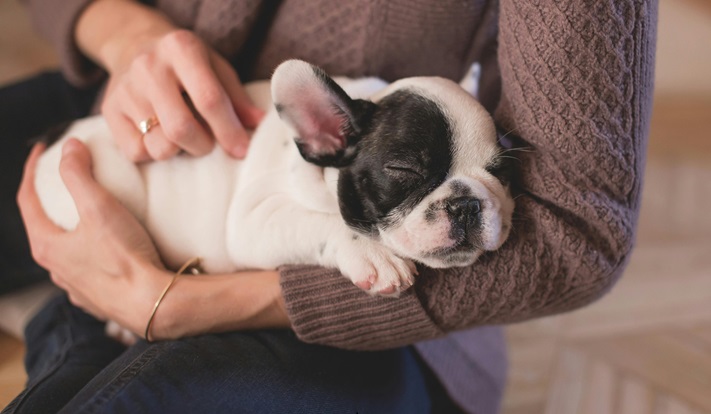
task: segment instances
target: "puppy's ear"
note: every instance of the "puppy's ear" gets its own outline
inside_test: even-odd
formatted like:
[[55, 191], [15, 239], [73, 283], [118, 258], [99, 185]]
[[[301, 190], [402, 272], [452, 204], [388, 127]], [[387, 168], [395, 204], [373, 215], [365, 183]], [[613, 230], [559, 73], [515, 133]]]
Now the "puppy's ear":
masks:
[[340, 167], [348, 165], [355, 155], [355, 147], [369, 121], [375, 106], [372, 102], [352, 99], [321, 69], [299, 60], [289, 60], [277, 67], [272, 78], [272, 99], [281, 119], [293, 127], [298, 135], [295, 140], [303, 158], [317, 165]]

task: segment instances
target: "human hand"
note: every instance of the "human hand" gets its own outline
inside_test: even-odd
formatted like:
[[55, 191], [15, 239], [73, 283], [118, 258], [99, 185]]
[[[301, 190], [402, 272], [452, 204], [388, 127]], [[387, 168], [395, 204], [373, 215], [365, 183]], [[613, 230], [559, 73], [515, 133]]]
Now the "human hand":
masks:
[[66, 231], [56, 226], [44, 213], [34, 188], [34, 173], [37, 160], [43, 150], [43, 146], [35, 146], [28, 159], [17, 199], [27, 231], [33, 256], [38, 263], [50, 272], [53, 282], [66, 291], [72, 303], [102, 320], [111, 319], [132, 331], [141, 334], [154, 302], [171, 276], [164, 270], [155, 248], [146, 232], [136, 219], [110, 194], [91, 177], [91, 157], [86, 147], [77, 140], [69, 140], [64, 147], [60, 170], [65, 183], [75, 201], [81, 220], [74, 231]]
[[[165, 270], [148, 234], [135, 218], [109, 193], [94, 180], [91, 174], [91, 157], [86, 147], [78, 140], [69, 140], [64, 146], [60, 170], [62, 177], [74, 200], [81, 220], [74, 231], [66, 231], [56, 226], [45, 214], [34, 188], [36, 163], [43, 149], [41, 145], [35, 147], [28, 158], [17, 199], [27, 231], [33, 256], [38, 263], [48, 269], [55, 284], [66, 291], [72, 303], [102, 320], [113, 320], [121, 326], [142, 337], [155, 302], [173, 275]], [[211, 332], [222, 332], [242, 329], [285, 328], [290, 326], [281, 290], [279, 273], [275, 271], [249, 271], [235, 274], [182, 277], [177, 281], [159, 307], [151, 329], [151, 337], [155, 339], [171, 339]]]
[[[107, 2], [93, 2], [79, 19], [75, 35], [80, 48], [109, 72], [110, 78], [102, 106], [102, 111], [120, 149], [134, 161], [169, 158], [181, 151], [198, 156], [208, 153], [216, 141], [231, 155], [240, 158], [245, 156], [249, 138], [245, 128], [255, 128], [263, 116], [263, 111], [255, 106], [248, 97], [236, 73], [227, 61], [190, 31], [179, 29], [166, 18], [153, 9], [134, 2], [121, 1]], [[148, 133], [142, 134], [138, 126], [140, 122], [150, 119], [158, 120]]]

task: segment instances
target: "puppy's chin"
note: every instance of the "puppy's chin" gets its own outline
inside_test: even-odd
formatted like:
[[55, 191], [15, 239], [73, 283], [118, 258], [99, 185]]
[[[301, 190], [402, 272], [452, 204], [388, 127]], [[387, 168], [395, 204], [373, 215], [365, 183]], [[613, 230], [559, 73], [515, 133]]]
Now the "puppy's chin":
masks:
[[419, 258], [415, 260], [431, 268], [440, 268], [463, 267], [470, 266], [478, 259], [482, 252], [480, 251], [473, 252], [459, 252], [441, 257], [435, 257], [431, 256]]
[[380, 228], [381, 241], [401, 257], [408, 258], [432, 268], [445, 268], [470, 266], [486, 251], [498, 250], [508, 237], [511, 225], [503, 222], [497, 215], [495, 220], [486, 220], [476, 234], [467, 238], [451, 238], [452, 223], [447, 219], [433, 222], [426, 225], [419, 224], [412, 227], [403, 225], [385, 230]]
[[381, 240], [398, 255], [405, 258], [408, 258], [432, 268], [443, 268], [468, 266], [474, 263], [479, 257], [483, 253], [482, 249], [466, 244], [467, 246], [459, 245], [456, 241], [435, 232], [427, 232], [417, 234], [422, 238], [419, 240], [427, 240], [431, 243], [424, 245], [413, 243], [413, 239], [405, 229], [401, 228], [393, 232], [381, 232]]

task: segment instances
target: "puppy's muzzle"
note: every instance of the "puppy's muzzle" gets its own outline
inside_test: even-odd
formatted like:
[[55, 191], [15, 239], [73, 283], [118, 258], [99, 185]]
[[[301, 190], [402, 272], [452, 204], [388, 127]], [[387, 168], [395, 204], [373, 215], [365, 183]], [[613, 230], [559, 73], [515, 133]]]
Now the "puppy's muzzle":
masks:
[[452, 224], [452, 238], [460, 242], [465, 241], [472, 241], [471, 239], [476, 237], [477, 230], [480, 228], [481, 214], [481, 205], [479, 200], [473, 197], [465, 196], [448, 200], [445, 207]]

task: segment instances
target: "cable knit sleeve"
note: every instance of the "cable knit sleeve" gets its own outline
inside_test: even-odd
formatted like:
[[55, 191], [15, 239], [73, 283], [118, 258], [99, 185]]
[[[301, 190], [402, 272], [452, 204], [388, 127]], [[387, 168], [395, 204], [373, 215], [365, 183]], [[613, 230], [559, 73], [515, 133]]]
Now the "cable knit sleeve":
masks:
[[608, 291], [619, 278], [633, 248], [651, 107], [657, 11], [656, 1], [502, 0], [500, 6], [498, 55], [502, 84], [502, 97], [495, 115], [497, 121], [523, 141], [532, 150], [520, 153], [520, 188], [512, 235], [502, 249], [483, 258], [469, 268], [421, 271], [415, 287], [397, 299], [370, 297], [359, 291], [341, 276], [329, 270], [304, 267], [282, 268], [282, 286], [294, 329], [302, 340], [353, 349], [379, 349], [407, 344], [471, 326], [514, 322], [573, 309], [590, 303]]
[[30, 13], [34, 27], [41, 35], [51, 43], [58, 55], [62, 71], [68, 81], [77, 86], [85, 86], [95, 83], [103, 77], [103, 71], [81, 53], [74, 39], [74, 29], [79, 17], [92, 0], [22, 0]]

